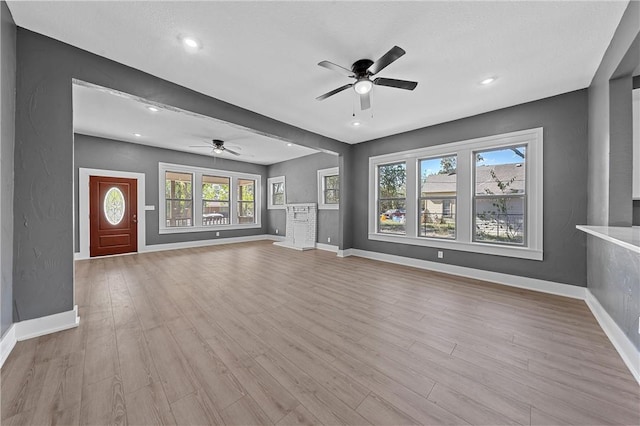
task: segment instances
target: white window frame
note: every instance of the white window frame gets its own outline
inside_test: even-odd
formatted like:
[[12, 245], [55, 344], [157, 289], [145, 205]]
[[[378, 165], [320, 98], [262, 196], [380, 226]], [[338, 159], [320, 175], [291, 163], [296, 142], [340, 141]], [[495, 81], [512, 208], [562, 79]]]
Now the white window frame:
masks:
[[[514, 132], [383, 155], [369, 158], [368, 238], [372, 240], [463, 251], [543, 261], [543, 127]], [[526, 184], [525, 193], [527, 194], [526, 215], [526, 245], [516, 246], [494, 243], [473, 241], [473, 195], [474, 151], [502, 148], [516, 145], [527, 145]], [[423, 158], [444, 156], [457, 154], [457, 211], [456, 240], [450, 240], [418, 236], [419, 162]], [[406, 235], [391, 235], [377, 232], [377, 181], [376, 172], [378, 166], [405, 161], [407, 170], [406, 183]]]
[[[268, 209], [286, 209], [287, 198], [286, 195], [286, 187], [285, 176], [279, 176], [275, 177], [268, 178]], [[282, 182], [284, 189], [284, 204], [280, 205], [273, 204], [273, 184]]]
[[[199, 232], [207, 232], [225, 230], [261, 228], [261, 175], [237, 172], [158, 162], [159, 176], [159, 234], [169, 234]], [[192, 173], [192, 192], [193, 202], [192, 206], [193, 216], [193, 225], [181, 227], [166, 227], [166, 218], [165, 176], [166, 172]], [[219, 225], [203, 225], [202, 208], [202, 175], [225, 177], [230, 178], [229, 224]], [[246, 179], [255, 181], [254, 201], [255, 205], [254, 215], [255, 223], [247, 224], [239, 224], [236, 213], [238, 179]]]
[[[332, 176], [339, 176], [339, 167], [332, 167], [334, 168], [321, 169], [317, 171], [318, 200], [318, 209], [331, 210], [335, 210], [339, 209], [340, 199], [337, 204], [328, 203], [330, 204], [325, 203], [324, 192], [325, 194], [325, 177]], [[340, 188], [339, 193], [340, 195]]]

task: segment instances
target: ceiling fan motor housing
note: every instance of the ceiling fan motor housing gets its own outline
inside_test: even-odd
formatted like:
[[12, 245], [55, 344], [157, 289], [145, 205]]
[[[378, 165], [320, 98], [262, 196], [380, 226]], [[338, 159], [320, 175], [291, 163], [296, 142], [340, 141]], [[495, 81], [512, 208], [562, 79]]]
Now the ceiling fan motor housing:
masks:
[[355, 62], [352, 66], [352, 70], [357, 78], [361, 78], [369, 76], [368, 68], [374, 63], [372, 60], [366, 59], [362, 59]]

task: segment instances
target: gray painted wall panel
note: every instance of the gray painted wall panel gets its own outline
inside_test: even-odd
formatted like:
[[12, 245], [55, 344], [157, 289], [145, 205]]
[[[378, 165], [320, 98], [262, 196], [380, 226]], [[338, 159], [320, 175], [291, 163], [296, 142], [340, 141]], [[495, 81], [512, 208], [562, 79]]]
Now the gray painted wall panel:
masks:
[[11, 14], [5, 1], [0, 1], [0, 18], [1, 80], [0, 84], [1, 106], [0, 127], [1, 131], [0, 150], [0, 263], [1, 278], [0, 299], [0, 337], [10, 327], [13, 321], [13, 294], [12, 290], [13, 280], [13, 225], [14, 155], [15, 133], [15, 101], [16, 79], [16, 27]]
[[[433, 261], [581, 286], [586, 286], [586, 237], [575, 229], [575, 225], [586, 223], [587, 191], [586, 185], [587, 171], [587, 90], [581, 90], [476, 116], [355, 145], [355, 175], [352, 183], [353, 199], [353, 244], [355, 248]], [[437, 249], [433, 248], [372, 241], [368, 239], [367, 218], [368, 202], [368, 158], [372, 156], [532, 128], [544, 127], [544, 261], [536, 261], [447, 250], [443, 259], [437, 259]]]
[[151, 100], [223, 120], [309, 147], [341, 153], [350, 151], [349, 145], [295, 127], [207, 96], [134, 69], [24, 29], [20, 27], [17, 32], [17, 75], [16, 120], [14, 223], [14, 276], [13, 291], [20, 320], [29, 319], [70, 310], [73, 306], [73, 253], [74, 249], [72, 209], [73, 203], [73, 156], [72, 79], [75, 78]]
[[589, 267], [588, 278], [589, 288], [592, 293], [617, 324], [629, 338], [638, 350], [640, 350], [640, 335], [638, 331], [638, 320], [640, 316], [640, 255], [627, 249], [594, 236], [588, 235], [588, 247]]
[[[269, 177], [285, 176], [286, 197], [287, 203], [306, 203], [318, 201], [317, 188], [317, 170], [338, 166], [339, 160], [338, 156], [324, 153], [319, 153], [275, 164], [269, 166], [267, 172]], [[318, 217], [317, 242], [328, 244], [327, 239], [331, 238], [331, 245], [339, 245], [339, 210], [319, 210]], [[286, 219], [285, 209], [273, 209], [268, 211], [269, 223], [268, 233], [275, 234], [275, 230], [279, 229], [279, 235], [285, 235]]]
[[[266, 166], [216, 158], [215, 163], [212, 157], [192, 154], [130, 143], [100, 138], [75, 133], [74, 147], [75, 217], [79, 216], [78, 195], [78, 168], [89, 168], [144, 173], [146, 186], [145, 195], [145, 205], [155, 205], [155, 210], [146, 212], [146, 244], [148, 245], [223, 238], [262, 234], [266, 232], [266, 209], [263, 202], [262, 215], [262, 228], [239, 230], [220, 230], [220, 237], [215, 236], [216, 231], [206, 232], [196, 232], [177, 234], [159, 234], [159, 204], [158, 162], [162, 162], [231, 171], [251, 173], [261, 175], [263, 184], [262, 193], [263, 200], [266, 195]], [[75, 251], [79, 252], [79, 225], [76, 219], [75, 228]]]
[[[589, 163], [588, 176], [589, 188], [588, 225], [629, 225], [632, 220], [631, 181], [632, 168], [630, 151], [632, 146], [631, 111], [631, 90], [634, 83], [631, 77], [634, 70], [638, 69], [638, 51], [640, 32], [640, 2], [630, 2], [596, 73], [589, 90]], [[637, 322], [640, 315], [640, 255], [589, 235], [587, 253], [588, 287], [603, 307], [630, 339], [636, 347], [640, 349], [639, 336], [637, 332]]]

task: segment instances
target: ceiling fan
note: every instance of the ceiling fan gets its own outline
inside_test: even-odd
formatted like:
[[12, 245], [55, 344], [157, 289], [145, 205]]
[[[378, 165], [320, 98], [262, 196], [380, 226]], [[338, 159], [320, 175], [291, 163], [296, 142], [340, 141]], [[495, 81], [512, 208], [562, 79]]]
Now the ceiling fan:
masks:
[[384, 86], [409, 90], [414, 90], [418, 83], [411, 81], [385, 78], [377, 77], [373, 81], [369, 78], [376, 74], [398, 59], [406, 53], [402, 48], [395, 46], [386, 53], [375, 62], [368, 59], [361, 59], [353, 63], [351, 70], [328, 61], [321, 61], [318, 65], [331, 70], [335, 71], [348, 77], [357, 79], [355, 83], [347, 84], [315, 98], [320, 101], [352, 87], [360, 98], [361, 109], [365, 110], [370, 108], [370, 92], [374, 85]]
[[213, 139], [209, 144], [205, 145], [193, 145], [189, 147], [196, 148], [208, 148], [212, 149], [212, 152], [216, 154], [222, 154], [224, 151], [233, 155], [240, 156], [241, 154], [228, 148], [224, 147], [224, 141], [217, 139]]

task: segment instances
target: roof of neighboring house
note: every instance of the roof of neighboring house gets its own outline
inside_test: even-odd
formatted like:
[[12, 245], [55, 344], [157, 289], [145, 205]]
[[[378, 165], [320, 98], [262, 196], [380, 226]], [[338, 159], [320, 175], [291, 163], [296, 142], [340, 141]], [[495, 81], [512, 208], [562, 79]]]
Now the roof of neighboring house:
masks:
[[[482, 194], [502, 194], [523, 193], [525, 188], [525, 167], [523, 163], [516, 163], [512, 164], [504, 164], [498, 165], [480, 166], [476, 168], [476, 192]], [[457, 173], [450, 174], [440, 174], [430, 175], [423, 181], [422, 188], [422, 196], [435, 194], [454, 193], [456, 190]], [[508, 183], [512, 178], [516, 178], [504, 191], [499, 188], [497, 181]], [[492, 169], [495, 175], [495, 179], [491, 173]]]

